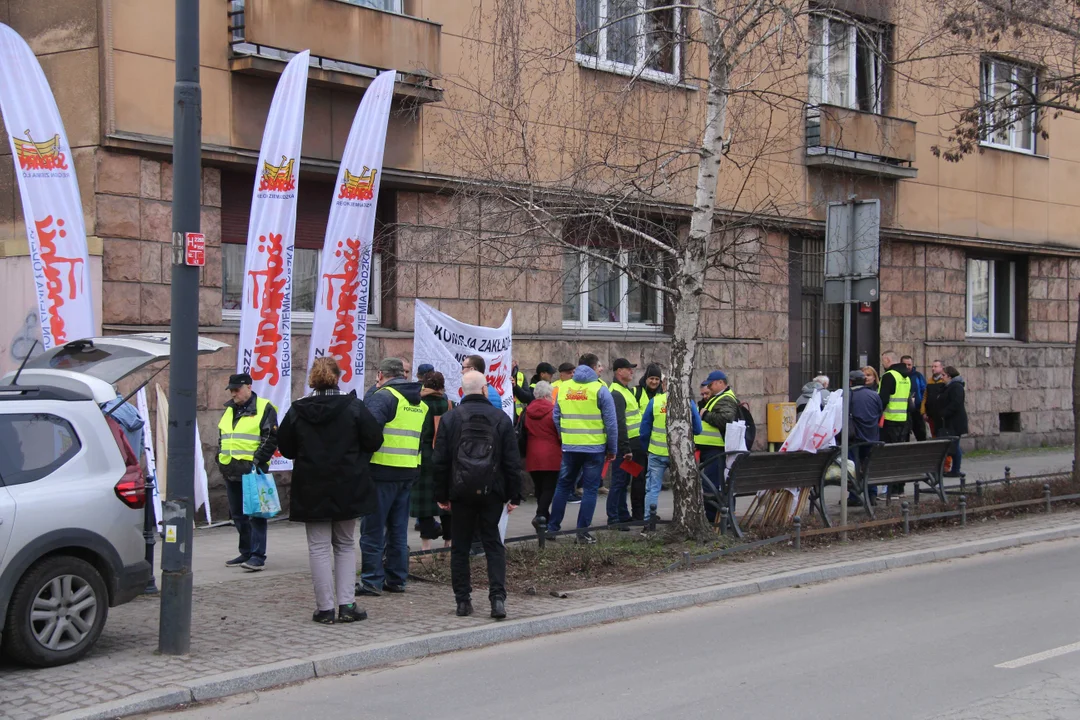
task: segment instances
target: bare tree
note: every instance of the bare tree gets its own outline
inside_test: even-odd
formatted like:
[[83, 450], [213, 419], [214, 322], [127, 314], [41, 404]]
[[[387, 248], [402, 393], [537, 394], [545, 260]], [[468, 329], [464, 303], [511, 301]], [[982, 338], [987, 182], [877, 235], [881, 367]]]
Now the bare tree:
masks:
[[[447, 104], [437, 135], [453, 162], [444, 173], [464, 179], [454, 192], [457, 205], [474, 207], [482, 226], [448, 223], [444, 229], [469, 240], [497, 265], [560, 267], [569, 290], [604, 287], [608, 271], [627, 275], [638, 294], [656, 293], [670, 321], [669, 396], [667, 423], [675, 504], [671, 533], [676, 537], [703, 538], [708, 531], [693, 450], [690, 403], [696, 399], [691, 378], [699, 346], [703, 302], [728, 303], [731, 297], [716, 297], [708, 280], [740, 278], [751, 283], [764, 264], [779, 261], [767, 244], [767, 229], [781, 217], [806, 216], [803, 176], [776, 170], [804, 145], [808, 4], [803, 0], [566, 0], [537, 4], [521, 0], [505, 0], [477, 10], [463, 44], [469, 47], [457, 72], [446, 70]], [[576, 258], [589, 262], [588, 277], [581, 282]], [[441, 253], [452, 243], [432, 235]]]

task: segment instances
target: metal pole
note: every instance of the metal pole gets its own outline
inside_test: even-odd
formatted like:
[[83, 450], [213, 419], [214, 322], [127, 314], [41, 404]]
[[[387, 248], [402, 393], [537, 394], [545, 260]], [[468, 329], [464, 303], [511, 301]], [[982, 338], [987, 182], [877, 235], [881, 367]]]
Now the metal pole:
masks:
[[[850, 360], [851, 326], [851, 278], [845, 278], [845, 301], [843, 307], [843, 339], [841, 377], [838, 381], [843, 389], [843, 413], [841, 439], [841, 486], [840, 523], [842, 527], [848, 525], [847, 508], [847, 493], [849, 438], [848, 440], [851, 391], [850, 383], [847, 379]], [[847, 540], [847, 531], [842, 531], [840, 535], [841, 542]]]
[[172, 231], [173, 257], [171, 280], [171, 334], [167, 497], [162, 505], [165, 534], [162, 556], [162, 586], [159, 631], [159, 651], [166, 655], [180, 655], [189, 653], [192, 606], [192, 547], [194, 516], [194, 444], [196, 415], [199, 267], [184, 265], [184, 233], [200, 231], [201, 176], [201, 91], [199, 81], [199, 0], [175, 0], [175, 56]]

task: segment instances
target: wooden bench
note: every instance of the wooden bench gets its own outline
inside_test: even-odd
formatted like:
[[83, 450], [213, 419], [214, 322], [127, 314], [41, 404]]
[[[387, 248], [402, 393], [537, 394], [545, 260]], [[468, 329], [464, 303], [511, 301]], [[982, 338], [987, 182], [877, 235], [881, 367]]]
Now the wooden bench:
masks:
[[[862, 466], [857, 468], [854, 481], [855, 489], [870, 517], [874, 516], [869, 491], [871, 485], [895, 485], [915, 484], [915, 502], [918, 503], [919, 483], [925, 483], [945, 503], [943, 476], [945, 460], [953, 440], [929, 440], [922, 442], [898, 443], [891, 444], [877, 443], [870, 444], [870, 451]], [[886, 495], [886, 502], [891, 501], [891, 486]], [[866, 444], [851, 446], [857, 448]]]
[[817, 453], [799, 452], [780, 453], [764, 452], [751, 452], [737, 453], [722, 488], [717, 489], [703, 476], [702, 480], [707, 502], [718, 508], [727, 508], [727, 515], [721, 514], [721, 533], [726, 533], [728, 523], [736, 536], [742, 537], [743, 533], [735, 517], [735, 503], [737, 497], [752, 495], [762, 491], [796, 489], [809, 490], [811, 508], [817, 511], [826, 527], [831, 525], [822, 502], [825, 472], [839, 453], [839, 448], [828, 448]]

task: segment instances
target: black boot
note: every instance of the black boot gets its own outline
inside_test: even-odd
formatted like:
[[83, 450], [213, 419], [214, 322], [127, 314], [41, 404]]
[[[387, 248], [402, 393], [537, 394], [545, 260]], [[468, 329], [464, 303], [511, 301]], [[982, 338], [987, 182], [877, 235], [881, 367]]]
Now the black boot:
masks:
[[491, 617], [495, 619], [506, 619], [505, 600], [501, 598], [496, 598], [491, 601]]
[[366, 620], [368, 616], [366, 611], [359, 609], [355, 604], [339, 605], [338, 610], [338, 622], [345, 623], [349, 623]]
[[334, 624], [334, 609], [324, 611], [317, 611], [313, 613], [312, 620], [317, 623], [324, 624]]
[[456, 615], [462, 617], [473, 615], [473, 607], [470, 599], [457, 602]]

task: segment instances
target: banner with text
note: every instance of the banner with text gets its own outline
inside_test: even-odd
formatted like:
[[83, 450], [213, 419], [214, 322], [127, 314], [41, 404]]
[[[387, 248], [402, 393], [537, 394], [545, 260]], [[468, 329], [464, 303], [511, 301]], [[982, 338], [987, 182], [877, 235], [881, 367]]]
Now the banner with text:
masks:
[[[264, 132], [256, 174], [247, 240], [237, 367], [237, 372], [248, 372], [252, 377], [254, 391], [276, 407], [279, 420], [287, 412], [291, 397], [291, 333], [292, 279], [297, 199], [297, 181], [302, 138], [309, 59], [309, 51], [303, 51], [289, 62], [277, 85]], [[288, 470], [292, 463], [276, 454], [271, 464], [271, 470]]]
[[415, 304], [413, 370], [427, 362], [444, 375], [447, 395], [451, 398], [461, 399], [461, 363], [467, 355], [478, 355], [484, 358], [487, 367], [486, 374], [488, 383], [497, 390], [502, 400], [502, 408], [512, 419], [514, 410], [511, 380], [512, 356], [512, 311], [508, 311], [506, 318], [500, 327], [494, 328], [465, 324], [417, 299]]
[[389, 71], [380, 74], [365, 93], [354, 118], [337, 177], [337, 193], [332, 203], [322, 252], [308, 363], [309, 370], [316, 357], [330, 356], [336, 359], [342, 372], [339, 385], [343, 393], [355, 389], [362, 398], [364, 391], [366, 355], [365, 351], [373, 238], [388, 120], [396, 72]]
[[7, 25], [0, 24], [0, 105], [16, 169], [35, 281], [36, 302], [45, 350], [71, 341], [95, 336], [88, 252], [82, 204], [71, 151], [56, 103], [47, 80], [33, 52], [19, 35]]

